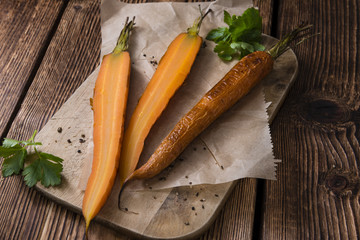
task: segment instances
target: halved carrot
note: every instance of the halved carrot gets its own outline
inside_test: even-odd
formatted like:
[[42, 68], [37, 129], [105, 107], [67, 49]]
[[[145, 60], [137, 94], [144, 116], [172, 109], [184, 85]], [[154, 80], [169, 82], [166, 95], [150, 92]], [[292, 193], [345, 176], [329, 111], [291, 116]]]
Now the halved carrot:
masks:
[[144, 141], [153, 125], [167, 105], [170, 99], [176, 91], [183, 83], [189, 73], [200, 48], [202, 43], [202, 39], [198, 34], [201, 23], [203, 19], [206, 15], [201, 15], [194, 24], [186, 33], [182, 33], [177, 36], [169, 46], [166, 52], [159, 63], [158, 67], [149, 83], [139, 101], [133, 113], [128, 126], [125, 132], [121, 156], [119, 171], [120, 180], [122, 185], [127, 177], [135, 170], [144, 145]]
[[89, 177], [83, 201], [82, 211], [86, 221], [86, 232], [90, 222], [100, 210], [105, 203], [110, 193], [113, 186], [119, 163], [120, 151], [124, 125], [124, 117], [126, 108], [128, 93], [130, 70], [131, 63], [129, 53], [126, 51], [128, 47], [128, 38], [134, 24], [134, 19], [128, 23], [127, 19], [116, 46], [112, 53], [104, 56], [101, 64], [100, 71], [95, 84], [94, 94], [92, 104], [94, 115], [94, 119], [93, 140], [94, 144], [92, 170], [90, 177]]
[[[223, 113], [233, 106], [237, 101], [248, 93], [255, 85], [272, 71], [274, 60], [288, 49], [290, 43], [298, 39], [298, 34], [308, 29], [311, 26], [301, 26], [292, 32], [267, 52], [260, 51], [251, 53], [240, 60], [212, 89], [206, 93], [198, 103], [176, 124], [174, 128], [161, 143], [147, 162], [147, 163], [132, 173], [126, 181], [133, 179], [150, 178], [156, 175], [172, 163], [186, 147], [191, 142], [205, 129]], [[300, 40], [297, 44], [301, 43], [305, 39], [300, 35]]]

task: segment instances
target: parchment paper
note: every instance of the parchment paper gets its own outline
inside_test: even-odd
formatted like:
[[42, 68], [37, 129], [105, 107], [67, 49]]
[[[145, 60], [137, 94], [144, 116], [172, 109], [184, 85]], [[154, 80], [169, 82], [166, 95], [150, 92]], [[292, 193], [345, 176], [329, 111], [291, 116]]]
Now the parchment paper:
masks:
[[[278, 160], [274, 159], [266, 109], [269, 103], [265, 103], [261, 84], [248, 95], [215, 122], [192, 143], [187, 148], [171, 166], [158, 176], [146, 181], [134, 181], [126, 187], [130, 189], [141, 189], [150, 186], [154, 189], [168, 188], [177, 186], [203, 184], [215, 184], [227, 182], [242, 178], [249, 177], [269, 179], [275, 179], [275, 167]], [[101, 7], [102, 29], [102, 55], [112, 51], [126, 17], [136, 17], [136, 25], [130, 40], [130, 53], [132, 61], [132, 65], [126, 124], [147, 84], [151, 78], [157, 66], [153, 61], [159, 61], [170, 43], [180, 32], [185, 32], [199, 15], [198, 3], [158, 3], [128, 4], [113, 0], [104, 0]], [[170, 131], [180, 118], [196, 104], [202, 96], [224, 76], [236, 62], [226, 63], [220, 60], [213, 51], [214, 46], [213, 42], [205, 41], [206, 46], [201, 49], [189, 75], [184, 84], [171, 100], [168, 106], [151, 130], [149, 135], [145, 142], [145, 146], [139, 162], [139, 166], [146, 162], [160, 142]], [[210, 8], [214, 11], [204, 19], [199, 35], [204, 38], [211, 29], [224, 25], [223, 20], [223, 12], [225, 8], [230, 14], [241, 15], [243, 11], [252, 6], [252, 0], [220, 0], [210, 3], [199, 3], [204, 11]], [[86, 183], [90, 171], [86, 171], [84, 178]]]

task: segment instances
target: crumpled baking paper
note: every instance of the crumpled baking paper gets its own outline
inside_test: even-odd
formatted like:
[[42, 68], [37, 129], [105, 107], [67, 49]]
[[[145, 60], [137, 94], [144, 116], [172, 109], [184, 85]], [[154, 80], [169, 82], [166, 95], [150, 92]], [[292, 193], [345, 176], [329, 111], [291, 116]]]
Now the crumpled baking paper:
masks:
[[[201, 184], [216, 184], [228, 182], [247, 177], [270, 179], [275, 179], [275, 168], [278, 161], [274, 159], [266, 109], [269, 104], [265, 102], [261, 84], [248, 95], [217, 120], [196, 139], [192, 142], [173, 164], [159, 175], [149, 180], [137, 180], [128, 184], [127, 188], [137, 190], [144, 188], [158, 189]], [[219, 0], [214, 2], [198, 3], [178, 3], [171, 2], [132, 4], [128, 4], [113, 0], [103, 0], [101, 7], [102, 31], [102, 56], [112, 51], [126, 18], [135, 16], [136, 26], [131, 36], [129, 50], [132, 61], [132, 65], [126, 123], [128, 122], [137, 102], [151, 78], [159, 61], [170, 43], [179, 33], [186, 31], [199, 15], [199, 3], [202, 10], [212, 9], [212, 11], [203, 21], [199, 35], [205, 39], [206, 35], [211, 29], [224, 26], [223, 17], [224, 9], [231, 14], [240, 15], [253, 4], [250, 0]], [[139, 162], [139, 166], [146, 162], [164, 137], [168, 134], [181, 117], [193, 107], [206, 92], [212, 88], [231, 68], [237, 62], [226, 63], [219, 59], [213, 51], [214, 46], [213, 42], [205, 41], [205, 45], [201, 49], [188, 77], [169, 103], [166, 109], [151, 130], [145, 142], [144, 149]], [[86, 169], [83, 179], [86, 184], [90, 170]], [[83, 166], [91, 166], [90, 163]]]

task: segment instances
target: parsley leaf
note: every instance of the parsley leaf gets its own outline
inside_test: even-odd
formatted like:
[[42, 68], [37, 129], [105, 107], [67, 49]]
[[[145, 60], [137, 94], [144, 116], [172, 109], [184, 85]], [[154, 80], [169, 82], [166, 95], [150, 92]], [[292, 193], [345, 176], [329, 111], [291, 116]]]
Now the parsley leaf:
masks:
[[227, 11], [224, 11], [224, 22], [230, 27], [221, 27], [211, 30], [208, 34], [206, 38], [208, 40], [213, 41], [217, 44], [214, 49], [214, 50], [222, 60], [226, 61], [230, 61], [235, 58], [240, 59], [246, 55], [252, 52], [257, 51], [262, 51], [266, 48], [260, 43], [261, 39], [262, 25], [262, 19], [259, 13], [259, 11], [254, 8], [249, 8], [240, 16], [235, 15], [231, 16]]
[[229, 44], [223, 41], [221, 41], [215, 46], [214, 51], [215, 52], [217, 53], [219, 57], [225, 60], [229, 61], [233, 58], [232, 57], [236, 52], [236, 50], [232, 48]]
[[[19, 174], [21, 170], [23, 170], [22, 174], [27, 185], [30, 187], [34, 186], [39, 180], [45, 187], [57, 185], [61, 183], [61, 173], [63, 169], [62, 163], [63, 161], [62, 159], [51, 154], [40, 152], [35, 147], [42, 144], [34, 140], [37, 131], [35, 131], [31, 138], [26, 141], [20, 141], [12, 139], [5, 138], [0, 149], [0, 157], [4, 158], [2, 166], [2, 174], [5, 178], [14, 174]], [[27, 149], [30, 146], [34, 147], [35, 153], [28, 156]], [[31, 162], [24, 170], [24, 165], [25, 161]], [[36, 160], [32, 161], [30, 160], [31, 156], [35, 156]]]
[[19, 141], [12, 139], [4, 138], [4, 140], [2, 146], [5, 148], [9, 148], [13, 147], [17, 145], [19, 145]]
[[226, 40], [230, 38], [231, 36], [231, 35], [228, 28], [224, 27], [222, 27], [220, 28], [214, 29], [209, 32], [206, 38], [208, 40], [214, 41], [214, 42], [218, 43], [218, 42]]
[[38, 181], [42, 181], [40, 183], [46, 187], [58, 185], [61, 183], [61, 176], [60, 174], [63, 169], [61, 162], [64, 161], [60, 158], [50, 154], [40, 152], [38, 155], [39, 158], [34, 161], [24, 169], [23, 173], [25, 183], [30, 187], [34, 186]]
[[224, 11], [224, 21], [227, 25], [231, 26], [229, 25], [232, 25], [232, 19], [230, 14], [226, 11]]
[[10, 176], [14, 174], [19, 174], [20, 170], [22, 170], [24, 166], [24, 160], [27, 154], [26, 150], [21, 146], [18, 144], [16, 144], [10, 148], [3, 147], [5, 146], [0, 147], [0, 156], [4, 158], [4, 160], [2, 168], [2, 175], [5, 177]]
[[40, 165], [40, 159], [36, 159], [34, 162], [25, 168], [22, 174], [24, 176], [24, 180], [27, 186], [28, 185], [30, 187], [34, 186], [37, 182], [41, 180], [42, 176], [42, 173]]

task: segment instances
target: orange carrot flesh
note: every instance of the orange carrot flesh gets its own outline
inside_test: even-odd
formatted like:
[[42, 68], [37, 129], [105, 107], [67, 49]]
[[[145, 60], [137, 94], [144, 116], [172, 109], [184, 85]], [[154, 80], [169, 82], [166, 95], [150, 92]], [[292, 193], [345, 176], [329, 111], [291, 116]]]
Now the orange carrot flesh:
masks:
[[254, 52], [240, 60], [211, 90], [207, 92], [197, 104], [176, 124], [174, 128], [160, 144], [148, 161], [141, 167], [132, 173], [127, 180], [133, 179], [150, 178], [156, 175], [172, 163], [182, 151], [204, 130], [223, 113], [236, 103], [239, 99], [243, 97], [262, 79], [272, 71], [274, 59], [268, 53], [262, 52]]
[[82, 209], [86, 224], [86, 232], [90, 222], [97, 214], [105, 203], [112, 189], [118, 169], [120, 156], [121, 145], [124, 129], [124, 119], [126, 108], [128, 95], [130, 71], [131, 62], [129, 53], [126, 51], [128, 34], [132, 27], [133, 21], [128, 24], [126, 23], [119, 40], [125, 38], [126, 42], [118, 42], [117, 46], [112, 53], [104, 56], [95, 85], [93, 100], [92, 105], [94, 117], [93, 132], [93, 140], [94, 144], [92, 170], [90, 174], [84, 196]]
[[167, 105], [170, 99], [176, 91], [183, 83], [189, 73], [197, 55], [202, 43], [202, 38], [195, 34], [182, 33], [175, 38], [168, 48], [165, 54], [162, 58], [157, 69], [140, 99], [127, 128], [125, 132], [120, 162], [119, 173], [121, 180], [121, 185], [125, 180], [135, 169], [144, 145], [144, 141], [153, 125]]
[[104, 57], [98, 77], [96, 82], [93, 100], [94, 120], [93, 140], [94, 142], [94, 152], [92, 170], [87, 186], [83, 202], [83, 214], [86, 220], [87, 227], [91, 220], [101, 209], [109, 195], [115, 179], [119, 163], [119, 159], [124, 122], [124, 115], [127, 101], [130, 66], [130, 57], [127, 51], [119, 54], [111, 54]]

